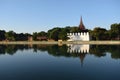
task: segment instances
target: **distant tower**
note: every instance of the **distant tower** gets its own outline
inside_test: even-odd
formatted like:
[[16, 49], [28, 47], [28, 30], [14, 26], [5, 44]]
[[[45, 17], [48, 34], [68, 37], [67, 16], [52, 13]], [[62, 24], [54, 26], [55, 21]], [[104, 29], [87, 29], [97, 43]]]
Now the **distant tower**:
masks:
[[82, 20], [82, 15], [81, 18], [79, 28], [81, 30], [85, 30], [85, 27]]

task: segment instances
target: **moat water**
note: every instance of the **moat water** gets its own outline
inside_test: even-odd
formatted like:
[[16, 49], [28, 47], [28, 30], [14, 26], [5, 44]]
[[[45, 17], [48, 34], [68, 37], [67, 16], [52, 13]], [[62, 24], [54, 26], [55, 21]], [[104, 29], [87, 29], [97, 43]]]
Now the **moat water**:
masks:
[[67, 45], [22, 45], [0, 45], [0, 80], [120, 80], [120, 45], [77, 45], [69, 44]]

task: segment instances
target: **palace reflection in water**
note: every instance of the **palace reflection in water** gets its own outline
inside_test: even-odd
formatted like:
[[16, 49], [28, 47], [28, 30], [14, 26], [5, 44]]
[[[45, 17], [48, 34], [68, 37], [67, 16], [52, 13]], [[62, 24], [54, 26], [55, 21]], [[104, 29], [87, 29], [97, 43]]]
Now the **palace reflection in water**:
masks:
[[67, 44], [68, 48], [67, 52], [72, 53], [89, 53], [90, 45], [88, 44], [83, 45], [75, 44]]
[[98, 57], [104, 56], [106, 55], [105, 52], [109, 52], [110, 53], [112, 58], [116, 58], [114, 59], [120, 58], [120, 53], [119, 55], [120, 49], [120, 45], [92, 45], [84, 44], [86, 45], [71, 44], [67, 44], [67, 46], [65, 45], [60, 46], [56, 45], [0, 45], [0, 54], [8, 54], [12, 55], [16, 53], [18, 49], [19, 50], [26, 50], [33, 49], [34, 52], [41, 51], [48, 51], [48, 53], [56, 56], [63, 56], [69, 57], [76, 56], [72, 54], [78, 54], [76, 53], [81, 54], [92, 54]]
[[72, 80], [81, 80], [79, 79], [86, 80], [112, 80], [120, 80], [119, 73], [120, 75], [120, 69], [119, 71], [120, 63], [120, 45], [90, 45], [84, 44], [86, 45], [71, 44], [67, 44], [69, 45], [64, 45], [60, 46], [56, 45], [0, 45], [0, 80], [42, 80]]
[[73, 57], [79, 57], [79, 55], [84, 54], [92, 54], [96, 56], [97, 57], [105, 56], [106, 54], [106, 52], [111, 54], [111, 58], [118, 59], [120, 58], [120, 45], [92, 45], [84, 44], [86, 45], [71, 44], [67, 44], [67, 46], [65, 45], [60, 46], [56, 45], [0, 45], [0, 54], [8, 54], [12, 55], [14, 54], [19, 50], [23, 51], [24, 50], [28, 50], [32, 49], [34, 51], [32, 52], [43, 51], [47, 51], [49, 55], [50, 54], [54, 56], [58, 56]]
[[67, 44], [68, 47], [67, 52], [71, 54], [79, 54], [79, 57], [81, 61], [81, 66], [83, 66], [83, 62], [86, 55], [87, 54], [89, 54], [90, 45], [88, 44], [81, 45], [83, 44], [79, 45], [81, 44]]

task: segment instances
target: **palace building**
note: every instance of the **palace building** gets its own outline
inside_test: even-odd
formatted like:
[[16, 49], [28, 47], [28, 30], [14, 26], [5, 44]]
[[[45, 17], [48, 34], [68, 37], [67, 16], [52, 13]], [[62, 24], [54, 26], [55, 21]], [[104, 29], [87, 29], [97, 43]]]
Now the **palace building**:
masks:
[[67, 33], [67, 37], [70, 38], [66, 41], [90, 41], [90, 36], [88, 31], [85, 27], [82, 20], [82, 18], [81, 16], [80, 24], [78, 28], [80, 31], [80, 32], [71, 33]]

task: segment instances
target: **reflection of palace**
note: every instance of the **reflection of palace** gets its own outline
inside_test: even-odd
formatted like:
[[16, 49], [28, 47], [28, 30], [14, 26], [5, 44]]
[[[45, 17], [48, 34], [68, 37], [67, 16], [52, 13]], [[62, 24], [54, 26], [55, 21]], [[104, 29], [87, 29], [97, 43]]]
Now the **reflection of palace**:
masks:
[[75, 44], [67, 44], [68, 48], [67, 52], [72, 53], [89, 53], [89, 45], [87, 44], [83, 45]]
[[86, 44], [85, 45], [73, 44], [68, 44], [68, 46], [67, 44], [68, 48], [67, 52], [71, 54], [73, 53], [74, 55], [75, 53], [79, 54], [79, 57], [81, 62], [81, 66], [83, 66], [84, 59], [87, 53], [89, 53], [90, 45]]

